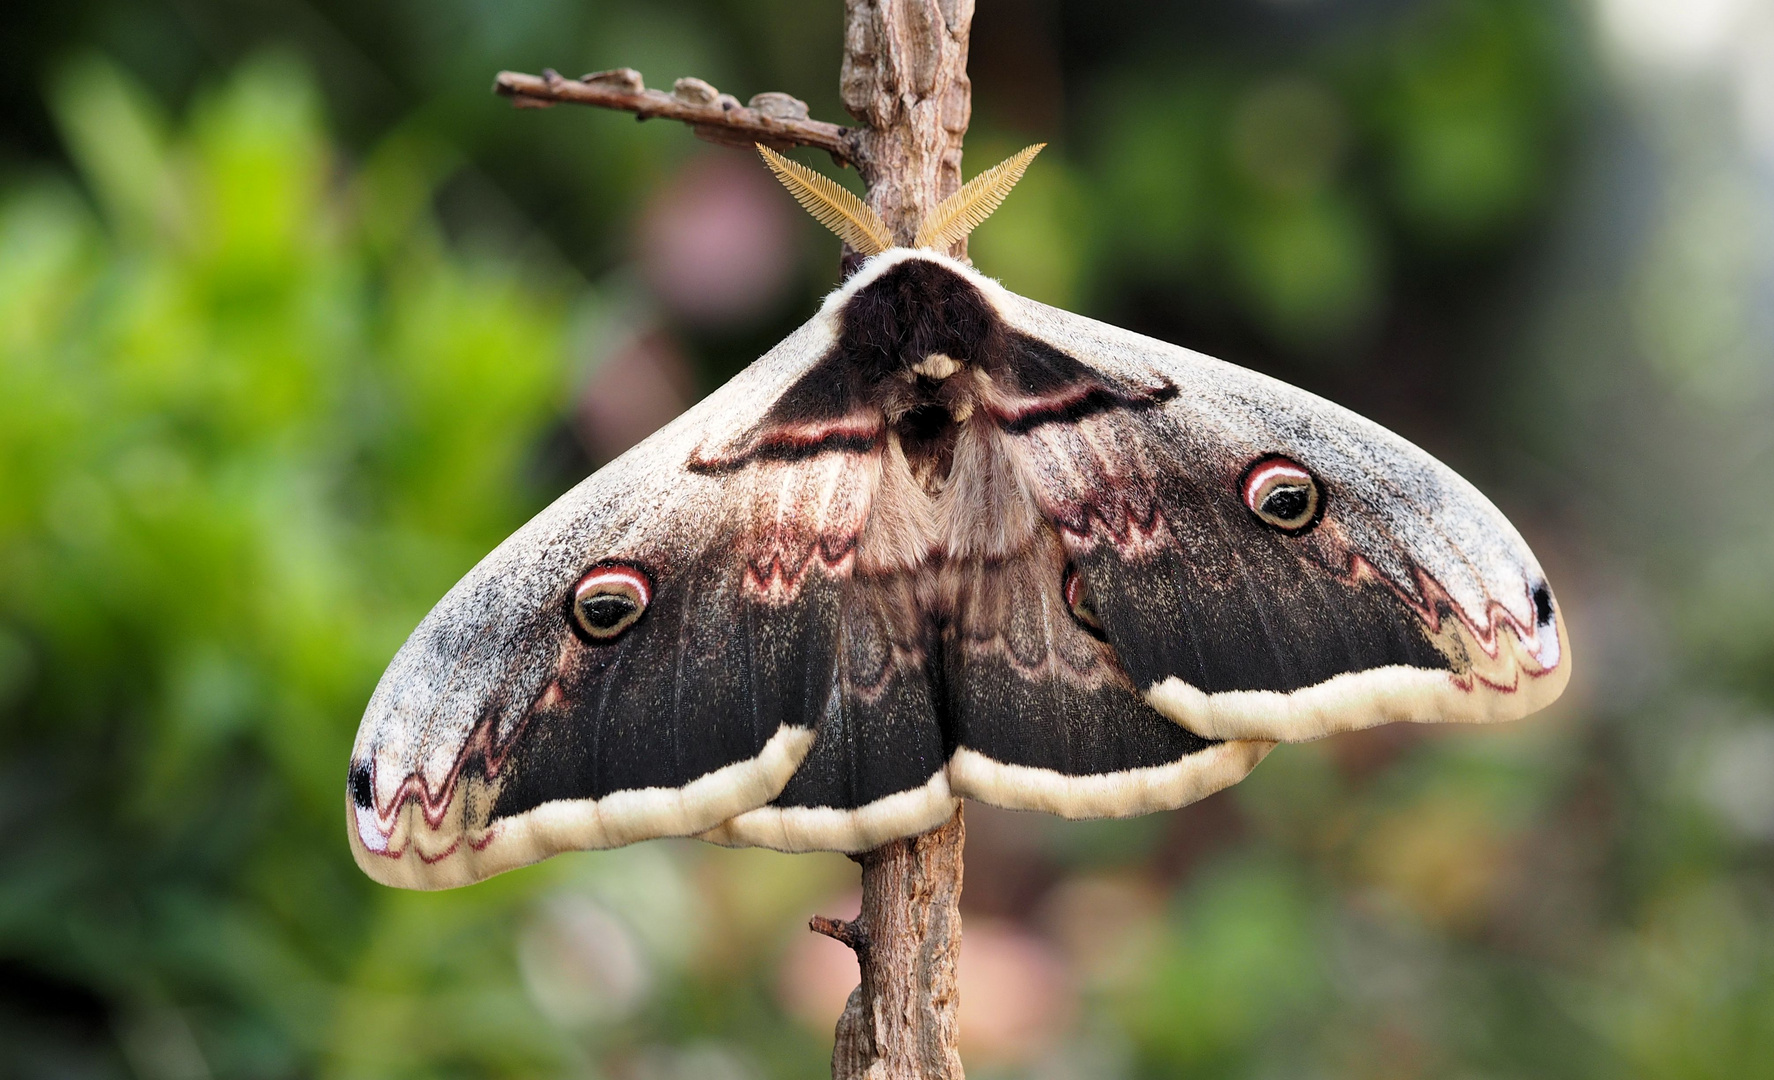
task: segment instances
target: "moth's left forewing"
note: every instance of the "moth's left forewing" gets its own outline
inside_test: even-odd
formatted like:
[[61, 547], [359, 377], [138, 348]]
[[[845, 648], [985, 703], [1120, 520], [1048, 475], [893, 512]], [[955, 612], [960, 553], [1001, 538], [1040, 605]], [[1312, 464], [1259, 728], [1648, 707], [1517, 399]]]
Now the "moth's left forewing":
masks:
[[[1128, 400], [1010, 435], [1040, 509], [1053, 521], [1091, 591], [1104, 631], [1130, 675], [1156, 708], [1197, 734], [1220, 739], [1301, 740], [1397, 720], [1490, 722], [1518, 718], [1553, 701], [1568, 681], [1570, 660], [1563, 617], [1537, 561], [1517, 531], [1481, 493], [1423, 450], [1343, 408], [1260, 374], [987, 287], [1008, 325], [1128, 389]], [[1295, 484], [1267, 509], [1302, 515], [1282, 518], [1250, 500]], [[1158, 382], [1175, 388], [1167, 394], [1139, 393]]]

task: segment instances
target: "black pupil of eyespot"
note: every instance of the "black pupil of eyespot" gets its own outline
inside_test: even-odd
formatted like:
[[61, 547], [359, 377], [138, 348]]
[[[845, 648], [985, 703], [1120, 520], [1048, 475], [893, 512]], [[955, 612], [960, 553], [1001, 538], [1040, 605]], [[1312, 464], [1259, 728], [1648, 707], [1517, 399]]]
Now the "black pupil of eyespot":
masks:
[[1533, 592], [1537, 623], [1541, 625], [1549, 624], [1553, 618], [1553, 613], [1550, 590], [1543, 584]]
[[588, 625], [600, 629], [611, 629], [634, 611], [637, 605], [629, 597], [617, 594], [603, 593], [583, 598], [580, 603], [581, 614]]
[[373, 790], [370, 770], [368, 764], [360, 762], [353, 764], [349, 772], [348, 785], [353, 802], [358, 808], [367, 809], [373, 805]]
[[1288, 521], [1304, 516], [1310, 507], [1310, 496], [1307, 488], [1295, 486], [1277, 487], [1265, 497], [1261, 507], [1264, 513], [1275, 518]]

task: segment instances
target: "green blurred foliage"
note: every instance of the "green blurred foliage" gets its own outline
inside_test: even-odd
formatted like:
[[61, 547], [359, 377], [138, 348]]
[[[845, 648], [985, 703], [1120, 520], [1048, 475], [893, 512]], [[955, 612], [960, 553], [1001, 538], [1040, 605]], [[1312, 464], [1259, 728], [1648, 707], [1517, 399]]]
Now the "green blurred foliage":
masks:
[[1306, 353], [1339, 352], [1352, 340], [1364, 340], [1384, 311], [1393, 244], [1433, 249], [1442, 260], [1507, 243], [1549, 191], [1569, 95], [1562, 7], [1531, 2], [1472, 0], [1421, 5], [1394, 22], [1360, 25], [1265, 65], [1234, 54], [1176, 71], [1173, 59], [1116, 74], [1092, 103], [1108, 120], [1092, 140], [1104, 212], [1092, 278], [1105, 289], [1183, 284], [1203, 303], [1219, 300], [1238, 306], [1280, 344]]
[[[404, 205], [425, 194], [410, 154], [342, 173], [311, 85], [287, 60], [252, 63], [171, 126], [115, 67], [93, 60], [70, 67], [53, 100], [98, 212], [60, 181], [22, 185], [0, 204], [1, 323], [7, 328], [0, 363], [0, 623], [12, 654], [4, 733], [8, 836], [0, 935], [12, 960], [103, 997], [122, 1012], [120, 1042], [171, 1055], [198, 1023], [206, 1060], [229, 1074], [304, 1071], [328, 1045], [340, 986], [382, 943], [372, 894], [338, 858], [339, 760], [366, 688], [425, 602], [536, 503], [525, 474], [536, 431], [563, 399], [563, 320], [572, 296], [501, 264], [446, 256], [431, 224]], [[439, 932], [484, 939], [502, 912], [490, 897], [463, 896]], [[476, 1041], [469, 1059], [536, 1056], [515, 1037]], [[474, 978], [497, 995], [509, 955]], [[7, 1032], [28, 1047], [36, 1032]]]
[[[838, 912], [855, 872], [844, 860], [665, 843], [555, 860], [465, 890], [421, 896], [373, 887], [351, 864], [342, 829], [342, 771], [361, 705], [399, 641], [451, 582], [581, 469], [559, 446], [593, 338], [636, 302], [626, 223], [696, 146], [682, 130], [581, 110], [512, 114], [484, 93], [492, 70], [637, 66], [657, 85], [693, 72], [739, 94], [787, 88], [834, 118], [839, 11], [770, 2], [315, 4], [190, 1], [173, 8], [90, 0], [45, 34], [33, 74], [0, 174], [0, 1077], [603, 1076], [685, 1079], [823, 1075], [831, 1020], [792, 1001], [806, 915]], [[975, 1076], [1732, 1078], [1765, 1075], [1774, 1056], [1774, 641], [1766, 199], [1686, 122], [1654, 175], [1616, 175], [1648, 152], [1597, 149], [1635, 108], [1598, 90], [1596, 47], [1573, 6], [1517, 0], [1429, 0], [1385, 5], [983, 5], [975, 30], [979, 97], [970, 173], [1037, 138], [1054, 142], [970, 250], [1013, 289], [1281, 373], [1371, 412], [1448, 458], [1501, 502], [1546, 558], [1574, 624], [1579, 683], [1550, 716], [1493, 731], [1380, 731], [1279, 750], [1235, 791], [1173, 815], [1090, 824], [975, 811], [968, 918], [1013, 925], [1063, 959], [1077, 1007], [1035, 1059], [968, 1048]], [[807, 294], [735, 331], [674, 326], [705, 386], [812, 309]], [[832, 244], [818, 238], [807, 280], [830, 284]], [[1045, 117], [1018, 110], [1053, 84], [1064, 103]]]

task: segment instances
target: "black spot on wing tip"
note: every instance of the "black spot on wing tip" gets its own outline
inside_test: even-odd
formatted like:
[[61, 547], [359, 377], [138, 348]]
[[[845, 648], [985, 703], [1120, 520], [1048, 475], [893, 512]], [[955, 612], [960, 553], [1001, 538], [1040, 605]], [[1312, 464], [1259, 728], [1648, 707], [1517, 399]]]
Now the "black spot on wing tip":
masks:
[[373, 786], [370, 765], [365, 761], [352, 762], [348, 775], [348, 789], [354, 805], [360, 809], [370, 809], [373, 805]]
[[1554, 612], [1551, 593], [1549, 588], [1545, 583], [1541, 583], [1533, 590], [1532, 597], [1535, 608], [1536, 624], [1542, 626], [1550, 625], [1554, 617]]

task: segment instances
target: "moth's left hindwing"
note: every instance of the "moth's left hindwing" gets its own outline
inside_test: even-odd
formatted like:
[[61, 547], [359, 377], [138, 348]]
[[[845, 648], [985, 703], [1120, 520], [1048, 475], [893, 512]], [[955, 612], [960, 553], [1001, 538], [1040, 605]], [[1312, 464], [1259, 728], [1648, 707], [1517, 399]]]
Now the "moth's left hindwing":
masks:
[[1076, 358], [1110, 386], [1172, 388], [1149, 396], [1144, 407], [1079, 408], [1059, 422], [1025, 425], [1010, 436], [1035, 499], [1061, 535], [1103, 631], [1129, 676], [1155, 707], [1188, 729], [1208, 738], [1297, 741], [1393, 721], [1498, 721], [1518, 718], [1556, 699], [1570, 677], [1565, 627], [1544, 573], [1518, 532], [1481, 493], [1433, 457], [1383, 428], [1323, 399], [1248, 370], [1015, 296], [984, 283], [1009, 325], [1057, 353]]

